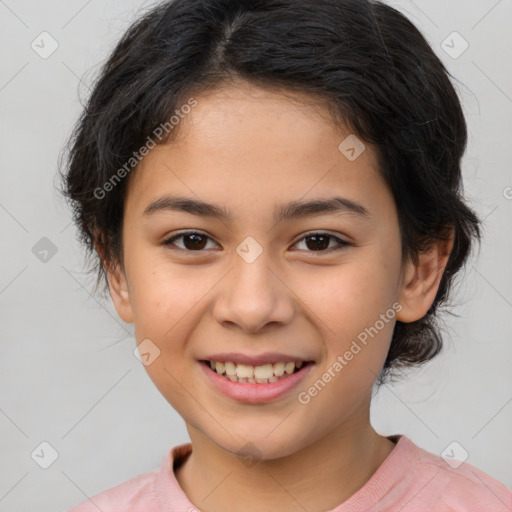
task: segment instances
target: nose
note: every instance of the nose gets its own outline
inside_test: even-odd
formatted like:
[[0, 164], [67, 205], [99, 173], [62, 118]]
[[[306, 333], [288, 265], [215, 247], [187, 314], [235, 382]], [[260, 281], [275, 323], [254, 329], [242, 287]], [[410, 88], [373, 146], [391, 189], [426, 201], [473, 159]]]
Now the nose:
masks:
[[227, 275], [218, 290], [218, 295], [213, 310], [214, 319], [225, 327], [237, 327], [248, 333], [254, 333], [264, 331], [268, 326], [285, 325], [291, 322], [296, 310], [293, 300], [293, 293], [288, 287], [283, 277], [270, 266], [270, 262], [264, 252], [254, 261], [249, 263], [239, 256], [234, 258], [234, 267]]

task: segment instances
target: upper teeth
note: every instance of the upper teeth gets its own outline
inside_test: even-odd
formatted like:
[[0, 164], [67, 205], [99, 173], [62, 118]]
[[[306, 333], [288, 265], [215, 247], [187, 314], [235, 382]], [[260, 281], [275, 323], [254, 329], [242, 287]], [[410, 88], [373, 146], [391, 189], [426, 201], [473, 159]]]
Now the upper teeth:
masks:
[[279, 362], [272, 364], [270, 363], [258, 366], [247, 365], [230, 362], [210, 361], [211, 368], [221, 375], [225, 373], [228, 376], [237, 376], [238, 378], [257, 379], [270, 379], [273, 375], [277, 377], [281, 376], [285, 373], [292, 374], [296, 367], [301, 368], [303, 362]]

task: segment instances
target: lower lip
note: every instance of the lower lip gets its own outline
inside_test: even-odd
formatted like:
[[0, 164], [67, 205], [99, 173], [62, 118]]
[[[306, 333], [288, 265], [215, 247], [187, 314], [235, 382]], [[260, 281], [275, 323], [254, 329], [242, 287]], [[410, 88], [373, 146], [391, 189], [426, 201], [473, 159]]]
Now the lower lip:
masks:
[[234, 382], [212, 370], [208, 363], [200, 362], [201, 367], [206, 376], [215, 388], [225, 395], [233, 399], [241, 402], [255, 404], [268, 402], [277, 399], [290, 392], [302, 382], [312, 369], [313, 363], [310, 362], [302, 366], [300, 370], [281, 379], [272, 383], [244, 383]]

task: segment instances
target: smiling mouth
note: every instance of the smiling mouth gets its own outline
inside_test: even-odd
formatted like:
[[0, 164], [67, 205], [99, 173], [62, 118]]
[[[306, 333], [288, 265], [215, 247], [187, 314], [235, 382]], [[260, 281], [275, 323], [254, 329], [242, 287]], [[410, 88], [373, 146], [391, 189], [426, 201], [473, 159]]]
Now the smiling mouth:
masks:
[[311, 361], [301, 362], [284, 362], [270, 363], [258, 366], [239, 364], [227, 361], [212, 361], [204, 360], [200, 362], [205, 365], [212, 371], [225, 378], [238, 383], [264, 384], [273, 383], [286, 378], [295, 373], [297, 373], [312, 363]]

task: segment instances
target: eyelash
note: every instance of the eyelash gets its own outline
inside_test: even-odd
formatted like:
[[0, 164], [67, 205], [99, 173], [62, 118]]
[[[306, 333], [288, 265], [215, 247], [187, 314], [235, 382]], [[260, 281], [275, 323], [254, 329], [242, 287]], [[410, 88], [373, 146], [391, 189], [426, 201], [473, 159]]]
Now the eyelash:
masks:
[[[341, 239], [329, 233], [323, 232], [309, 232], [293, 245], [296, 245], [306, 239], [316, 236], [326, 236], [338, 242], [338, 247], [323, 250], [313, 251], [307, 251], [305, 252], [318, 253], [329, 253], [341, 250], [348, 246], [352, 245], [351, 243]], [[211, 238], [203, 233], [196, 231], [187, 231], [174, 236], [162, 242], [162, 245], [169, 246], [175, 246], [171, 249], [191, 253], [199, 253], [206, 251], [204, 249], [195, 251], [193, 250], [183, 249], [174, 245], [174, 241], [189, 235], [200, 235], [211, 240]]]

